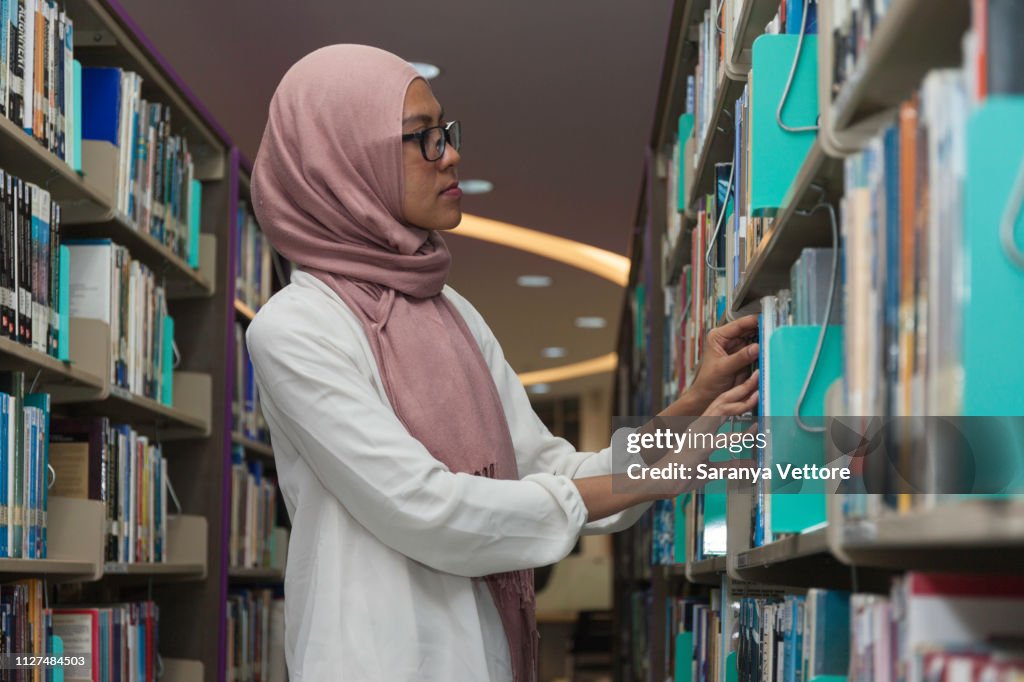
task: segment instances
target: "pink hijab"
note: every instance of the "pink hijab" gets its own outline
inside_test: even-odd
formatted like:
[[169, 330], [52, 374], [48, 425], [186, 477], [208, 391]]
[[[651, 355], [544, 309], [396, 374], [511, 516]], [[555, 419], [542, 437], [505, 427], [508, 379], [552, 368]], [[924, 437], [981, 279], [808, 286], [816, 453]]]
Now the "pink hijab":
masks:
[[[387, 396], [402, 425], [452, 471], [503, 479], [519, 479], [513, 445], [499, 396], [478, 344], [457, 310], [442, 293], [452, 257], [439, 233], [407, 224], [401, 212], [404, 183], [401, 133], [405, 93], [418, 74], [410, 64], [384, 50], [360, 45], [334, 45], [318, 49], [290, 67], [275, 92], [252, 176], [253, 205], [261, 228], [277, 251], [331, 287], [359, 318], [372, 348]], [[501, 617], [508, 640], [515, 682], [531, 682], [535, 676], [537, 647], [532, 570], [520, 570], [485, 577]]]

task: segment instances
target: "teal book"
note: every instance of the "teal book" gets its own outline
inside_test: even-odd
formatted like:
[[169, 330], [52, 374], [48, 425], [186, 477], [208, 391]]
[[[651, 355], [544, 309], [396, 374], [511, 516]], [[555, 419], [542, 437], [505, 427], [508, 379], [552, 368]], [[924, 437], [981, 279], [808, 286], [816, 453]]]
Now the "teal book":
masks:
[[679, 116], [677, 138], [680, 145], [679, 164], [677, 170], [677, 209], [681, 212], [686, 210], [687, 206], [687, 190], [685, 186], [685, 182], [686, 170], [684, 166], [685, 162], [682, 151], [682, 147], [686, 144], [686, 140], [692, 135], [694, 124], [694, 116], [691, 112]]
[[42, 417], [42, 423], [38, 425], [42, 430], [37, 442], [33, 444], [33, 456], [30, 469], [29, 485], [31, 486], [30, 498], [32, 502], [30, 506], [29, 526], [30, 530], [28, 535], [30, 544], [25, 554], [33, 558], [46, 558], [46, 516], [48, 497], [46, 481], [48, 477], [51, 398], [49, 393], [33, 393], [25, 396], [24, 406], [38, 408]]
[[192, 180], [189, 192], [189, 216], [188, 225], [189, 229], [188, 262], [189, 266], [196, 270], [199, 266], [199, 250], [200, 246], [199, 241], [201, 217], [202, 195], [202, 183], [197, 180]]
[[[64, 649], [63, 639], [56, 635], [52, 635], [50, 648], [53, 656], [57, 658], [63, 657]], [[52, 668], [51, 676], [52, 682], [64, 682], [65, 679], [63, 666], [56, 666]]]
[[725, 662], [725, 682], [738, 682], [739, 673], [738, 668], [738, 654], [735, 650], [727, 654]]
[[[963, 414], [970, 416], [1003, 416], [1024, 415], [1024, 364], [1018, 360], [1024, 331], [1024, 269], [1014, 263], [1003, 248], [998, 227], [1007, 208], [1014, 183], [1019, 174], [1024, 152], [1024, 97], [992, 97], [977, 110], [968, 122], [967, 163], [963, 225], [965, 290], [968, 294], [963, 313], [963, 367], [964, 385]], [[1024, 211], [1014, 220], [1017, 249], [1024, 252]]]
[[[786, 205], [790, 188], [805, 160], [816, 136], [815, 131], [789, 132], [778, 125], [776, 114], [795, 58], [798, 35], [763, 35], [754, 41], [752, 55], [750, 115], [751, 136], [750, 183], [750, 206], [755, 215], [769, 214]], [[782, 111], [782, 121], [789, 127], [815, 126], [818, 119], [817, 72], [817, 36], [805, 36], [795, 74]]]
[[25, 420], [24, 415], [25, 375], [21, 372], [0, 372], [0, 391], [12, 397], [8, 400], [9, 429], [14, 428], [14, 448], [8, 455], [8, 486], [7, 490], [8, 508], [7, 533], [7, 558], [23, 558], [22, 525], [24, 511], [23, 504], [24, 489], [25, 451]]
[[71, 142], [73, 151], [72, 169], [81, 174], [82, 172], [82, 64], [77, 60], [73, 60], [73, 111], [72, 138]]
[[[824, 464], [825, 450], [823, 433], [808, 433], [797, 426], [794, 416], [797, 402], [811, 364], [821, 327], [817, 326], [790, 326], [777, 329], [769, 338], [769, 391], [772, 467], [773, 479], [768, 482], [771, 495], [771, 534], [801, 532], [826, 520], [826, 482], [821, 480], [799, 480], [791, 478], [779, 479], [777, 465], [791, 464], [795, 467]], [[820, 357], [801, 409], [801, 418], [808, 426], [821, 426], [824, 421], [826, 392], [831, 384], [840, 377], [842, 370], [842, 326], [830, 325], [826, 334]]]
[[686, 561], [686, 526], [685, 507], [689, 497], [689, 492], [679, 496], [675, 499], [674, 510], [674, 561], [678, 564], [684, 564]]
[[163, 378], [161, 392], [161, 402], [166, 405], [173, 406], [173, 351], [174, 329], [174, 321], [171, 316], [165, 317], [163, 330], [164, 334], [162, 349], [163, 355], [162, 362]]
[[692, 682], [693, 632], [680, 632], [676, 634], [675, 647], [675, 671], [674, 682]]
[[58, 314], [59, 320], [58, 325], [58, 345], [57, 358], [63, 361], [70, 361], [69, 346], [69, 334], [70, 320], [69, 316], [70, 286], [70, 249], [62, 244], [59, 248], [59, 292], [58, 296], [59, 306]]

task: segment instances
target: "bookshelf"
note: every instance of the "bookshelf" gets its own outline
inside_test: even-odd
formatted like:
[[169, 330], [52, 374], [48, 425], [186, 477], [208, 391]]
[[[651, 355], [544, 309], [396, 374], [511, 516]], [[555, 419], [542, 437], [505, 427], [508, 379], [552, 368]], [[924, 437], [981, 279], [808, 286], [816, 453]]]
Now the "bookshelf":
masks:
[[[223, 413], [231, 352], [225, 321], [233, 318], [228, 278], [232, 191], [228, 169], [232, 141], [115, 0], [71, 0], [61, 5], [74, 24], [74, 58], [84, 66], [116, 66], [142, 75], [142, 98], [170, 108], [170, 133], [186, 140], [202, 190], [198, 267], [194, 267], [158, 239], [136, 228], [117, 208], [112, 180], [95, 171], [86, 149], [85, 174], [80, 174], [8, 119], [0, 117], [0, 165], [6, 172], [45, 189], [61, 208], [61, 239], [106, 238], [126, 248], [132, 259], [149, 268], [166, 291], [168, 311], [175, 322], [175, 341], [180, 359], [173, 373], [173, 400], [167, 403], [123, 389], [111, 380], [111, 327], [97, 320], [70, 318], [67, 361], [61, 361], [5, 338], [0, 340], [0, 370], [25, 372], [27, 384], [51, 395], [53, 415], [102, 416], [161, 442], [169, 478], [175, 485], [181, 509], [167, 518], [166, 560], [161, 562], [105, 562], [106, 524], [104, 505], [99, 501], [50, 497], [47, 512], [48, 548], [47, 559], [0, 559], [0, 583], [27, 577], [43, 578], [57, 593], [50, 605], [72, 606], [81, 600], [107, 603], [153, 599], [159, 607], [159, 648], [165, 680], [221, 682], [226, 678], [224, 667], [226, 572], [226, 527], [223, 493], [230, 461], [230, 412]], [[184, 225], [168, 214], [167, 221]]]
[[[718, 634], [731, 632], [733, 614], [721, 604], [740, 599], [788, 600], [849, 591], [863, 598], [857, 609], [885, 599], [922, 573], [948, 572], [985, 575], [984, 580], [1024, 580], [1024, 497], [1017, 491], [983, 495], [865, 495], [867, 512], [847, 503], [850, 495], [827, 494], [821, 518], [797, 531], [770, 529], [758, 540], [755, 490], [730, 484], [725, 517], [727, 532], [724, 554], [696, 556], [694, 530], [701, 521], [692, 503], [676, 500], [674, 563], [652, 564], [652, 556], [664, 557], [665, 529], [654, 512], [615, 538], [615, 654], [617, 680], [690, 679], [675, 663], [690, 660], [692, 646], [674, 626], [676, 604], [695, 598], [708, 600], [720, 619]], [[685, 305], [671, 290], [686, 286], [695, 238], [703, 224], [704, 198], [715, 187], [715, 165], [734, 162], [738, 115], [732, 114], [748, 79], [756, 69], [752, 46], [779, 9], [779, 0], [724, 0], [724, 4], [678, 0], [675, 9], [663, 69], [648, 157], [631, 237], [631, 272], [624, 301], [615, 386], [616, 415], [655, 414], [671, 400], [673, 330], [678, 322], [664, 304]], [[976, 42], [963, 38], [975, 21], [970, 0], [936, 3], [925, 0], [892, 0], [864, 38], [860, 54], [848, 63], [845, 79], [836, 85], [837, 3], [817, 2], [817, 48], [804, 47], [802, 58], [816, 62], [813, 93], [819, 124], [787, 183], [788, 189], [765, 215], [764, 227], [731, 288], [717, 284], [710, 318], [720, 324], [739, 315], [762, 312], [762, 298], [792, 287], [792, 268], [807, 248], [832, 247], [831, 224], [826, 210], [812, 210], [823, 203], [835, 207], [838, 231], [860, 229], [844, 222], [843, 207], [858, 186], [851, 181], [852, 161], [881, 144], [880, 137], [906, 122], [907, 101], [921, 93], [926, 76], [939, 69], [971, 69]], [[724, 32], [707, 140], [676, 139], [677, 122], [686, 111], [687, 78], [700, 64], [701, 24], [721, 8]], [[960, 219], [969, 234], [992, 233], [999, 205], [983, 213], [973, 195]], [[993, 97], [999, 110], [972, 101], [969, 113], [990, 114], [984, 121], [1007, 120], [1024, 102], [1021, 95]], [[842, 382], [827, 380], [822, 412], [804, 412], [834, 418], [846, 414]], [[918, 126], [940, 140], [917, 154], [928, 154], [949, 143], [921, 103]], [[715, 682], [731, 679], [737, 655], [726, 650], [715, 664]], [[918, 161], [917, 178], [932, 195], [946, 192], [947, 176], [929, 177]], [[967, 124], [959, 133], [970, 146], [972, 134], [989, 156], [1001, 145]], [[675, 178], [684, 177], [686, 191], [675, 218], [670, 198]], [[1017, 168], [1018, 141], [1006, 142], [1005, 166]], [[1021, 297], [1024, 278], [1001, 280], [1021, 289], [1000, 289], [999, 296]], [[1021, 402], [1012, 400], [994, 414], [1020, 414]], [[1007, 313], [992, 308], [992, 328], [1000, 328]], [[678, 239], [667, 238], [673, 218], [682, 222]], [[978, 173], [980, 152], [972, 152], [972, 173]], [[955, 249], [956, 242], [937, 241], [938, 248]], [[962, 179], [957, 191], [971, 192], [969, 181]], [[819, 444], [822, 461], [834, 454]], [[895, 183], [885, 191], [904, 192]], [[896, 164], [908, 152], [898, 150]], [[996, 257], [990, 267], [1004, 267]], [[849, 245], [841, 241], [843, 259]]]

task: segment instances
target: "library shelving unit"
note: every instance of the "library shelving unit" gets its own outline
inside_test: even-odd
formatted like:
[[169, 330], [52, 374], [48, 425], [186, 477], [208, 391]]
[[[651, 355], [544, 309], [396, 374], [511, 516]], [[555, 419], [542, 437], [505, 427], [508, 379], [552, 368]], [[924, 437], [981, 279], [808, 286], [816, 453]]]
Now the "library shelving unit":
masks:
[[[671, 562], [652, 560], [658, 540], [657, 509], [647, 514], [632, 528], [615, 536], [615, 655], [617, 681], [688, 680], [690, 651], [676, 652], [670, 599], [704, 594], [713, 587], [721, 594], [803, 594], [815, 588], [885, 595], [893, 580], [911, 571], [994, 572], [1021, 575], [1024, 564], [1024, 498], [1018, 493], [930, 500], [924, 504], [851, 516], [838, 495], [826, 495], [821, 521], [796, 532], [779, 532], [774, 540], [754, 547], [755, 494], [731, 485], [723, 507], [726, 535], [723, 552], [697, 556], [695, 535], [702, 520], [691, 493], [672, 502], [675, 546]], [[654, 415], [671, 401], [678, 326], [699, 304], [669, 297], [683, 286], [708, 195], [721, 190], [714, 166], [732, 162], [741, 154], [757, 154], [737, 132], [735, 108], [745, 86], [754, 87], [755, 42], [780, 10], [779, 0], [676, 0], [630, 247], [631, 266], [618, 341], [620, 363], [615, 376], [615, 415]], [[898, 119], [900, 107], [918, 92], [930, 71], [965, 66], [964, 35], [972, 26], [972, 1], [892, 0], [872, 29], [845, 80], [836, 84], [835, 2], [817, 2], [817, 40], [807, 39], [802, 58], [817, 63], [809, 98], [817, 112], [817, 123], [774, 206], [733, 285], [718, 290], [712, 319], [720, 323], [741, 315], [761, 312], [761, 298], [791, 287], [791, 269], [805, 248], [832, 246], [828, 213], [813, 209], [830, 204], [838, 214], [847, 186], [845, 159], [863, 151]], [[720, 24], [721, 42], [712, 24], [714, 50], [722, 52], [713, 93], [696, 96], [698, 108], [711, 101], [714, 109], [702, 112], [708, 124], [704, 140], [690, 118], [686, 126], [688, 77], [701, 67], [708, 21]], [[836, 416], [835, 403], [839, 383], [831, 385], [820, 414]], [[1005, 293], [1019, 301], [1024, 294], [1024, 278], [1019, 274]], [[736, 679], [723, 653], [718, 682]], [[1008, 148], [1015, 169], [1024, 155], [1013, 141]], [[1021, 415], [1021, 402], [1003, 408]], [[801, 7], [798, 0], [783, 0], [782, 5]], [[773, 121], [778, 99], [770, 103]], [[672, 305], [684, 311], [673, 317]], [[687, 664], [676, 667], [680, 654]]]
[[231, 140], [145, 36], [117, 0], [70, 0], [61, 4], [74, 24], [74, 57], [84, 66], [115, 66], [142, 76], [142, 97], [169, 108], [172, 133], [187, 139], [202, 192], [199, 266], [193, 267], [158, 240], [135, 228], [116, 208], [114, 186], [87, 156], [84, 173], [78, 173], [6, 118], [0, 118], [0, 165], [5, 171], [48, 190], [62, 211], [61, 238], [107, 238], [127, 248], [132, 258], [149, 267], [166, 291], [180, 361], [173, 373], [173, 402], [166, 404], [111, 385], [110, 326], [90, 319], [70, 319], [68, 362], [61, 361], [6, 339], [0, 340], [0, 370], [22, 371], [37, 391], [51, 394], [53, 414], [74, 416], [101, 415], [161, 442], [180, 505], [179, 513], [168, 516], [166, 561], [155, 563], [112, 563], [104, 560], [105, 516], [101, 501], [51, 497], [48, 506], [48, 559], [0, 559], [0, 581], [38, 577], [57, 587], [57, 605], [72, 605], [82, 600], [104, 603], [152, 598], [159, 606], [159, 647], [165, 680], [224, 682], [224, 618], [227, 566], [224, 494], [230, 460], [230, 412], [226, 412], [231, 346], [225, 321], [235, 316], [228, 278], [233, 197], [230, 181]]
[[[251, 262], [265, 255], [254, 250], [251, 242], [262, 236], [249, 234], [250, 245], [239, 243], [246, 238], [241, 222], [244, 216], [249, 216], [252, 226], [256, 225], [252, 210], [251, 186], [252, 163], [240, 153], [235, 150], [231, 162], [233, 191], [232, 216], [232, 268], [229, 279], [233, 309], [228, 321], [229, 335], [235, 340], [232, 349], [232, 361], [229, 367], [228, 384], [238, 390], [239, 380], [250, 381], [245, 376], [244, 332], [258, 311], [263, 297], [250, 292], [248, 301], [240, 288], [241, 281], [250, 282], [260, 264]], [[274, 589], [279, 595], [284, 579], [284, 561], [286, 556], [289, 531], [286, 512], [278, 488], [276, 508], [273, 512], [275, 526], [269, 539], [272, 548], [270, 565], [252, 566], [229, 566], [228, 583], [232, 588], [261, 587]], [[229, 437], [234, 449], [243, 451], [245, 460], [259, 462], [264, 472], [272, 476], [276, 476], [274, 455], [268, 432], [260, 434], [248, 433], [240, 426], [242, 419], [238, 418], [230, 429]], [[265, 293], [273, 294], [286, 284], [292, 265], [270, 250], [265, 254], [268, 260], [260, 276], [268, 278], [269, 286]], [[237, 404], [234, 409], [240, 414], [244, 411], [246, 396], [236, 396]], [[235, 338], [235, 329], [243, 330], [242, 338]], [[230, 499], [230, 481], [224, 499]], [[239, 261], [250, 260], [248, 269]], [[262, 248], [270, 249], [265, 243]]]

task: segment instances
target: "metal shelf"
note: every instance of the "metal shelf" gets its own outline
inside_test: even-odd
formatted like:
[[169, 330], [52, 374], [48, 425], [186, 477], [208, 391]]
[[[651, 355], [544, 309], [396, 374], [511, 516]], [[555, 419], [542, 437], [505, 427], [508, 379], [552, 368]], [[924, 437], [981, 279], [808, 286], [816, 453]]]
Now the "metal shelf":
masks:
[[62, 361], [7, 338], [0, 338], [0, 369], [25, 372], [29, 384], [39, 373], [35, 391], [58, 392], [63, 388], [71, 387], [97, 393], [101, 392], [104, 386], [104, 379], [90, 371], [71, 362]]
[[898, 105], [912, 94], [928, 71], [937, 68], [959, 66], [962, 58], [961, 49], [962, 38], [970, 23], [970, 0], [894, 0], [874, 31], [854, 70], [842, 84], [831, 106], [831, 126], [833, 135], [841, 135], [865, 121]]
[[727, 24], [726, 31], [733, 35], [731, 49], [726, 51], [725, 67], [728, 74], [733, 78], [745, 77], [752, 65], [752, 46], [755, 39], [764, 33], [764, 29], [778, 11], [779, 3], [775, 0], [733, 0], [734, 4], [739, 3], [735, 32], [731, 31]]
[[967, 499], [947, 502], [928, 509], [919, 509], [901, 514], [894, 513], [871, 519], [843, 520], [833, 541], [835, 553], [844, 560], [858, 565], [910, 569], [957, 570], [1012, 570], [1024, 565], [1024, 498], [1012, 499]]
[[714, 167], [716, 163], [732, 161], [734, 123], [731, 115], [726, 113], [726, 107], [734, 105], [742, 92], [745, 82], [730, 79], [722, 72], [719, 81], [714, 110], [710, 114], [710, 121], [708, 129], [693, 176], [693, 182], [687, 201], [690, 207], [701, 197], [712, 192], [714, 188]]
[[842, 162], [826, 155], [817, 139], [813, 144], [805, 161], [783, 201], [784, 205], [758, 245], [753, 257], [747, 264], [744, 276], [735, 290], [731, 308], [736, 314], [748, 303], [788, 287], [790, 282], [789, 271], [803, 248], [831, 246], [831, 233], [827, 211], [821, 210], [807, 216], [801, 213], [813, 208], [821, 199], [835, 205], [842, 192]]

